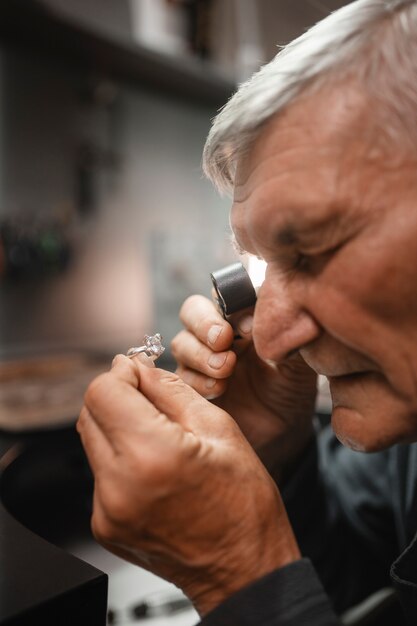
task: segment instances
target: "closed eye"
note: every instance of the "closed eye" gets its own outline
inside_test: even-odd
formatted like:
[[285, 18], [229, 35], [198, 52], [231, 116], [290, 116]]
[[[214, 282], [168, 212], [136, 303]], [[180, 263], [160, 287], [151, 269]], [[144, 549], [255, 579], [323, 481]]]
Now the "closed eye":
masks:
[[300, 253], [297, 257], [296, 262], [295, 270], [305, 273], [309, 273], [310, 270], [311, 272], [311, 267], [314, 257], [309, 255]]
[[319, 273], [342, 246], [342, 243], [329, 250], [323, 251], [316, 253], [299, 253], [298, 252], [294, 269], [302, 273], [315, 275]]

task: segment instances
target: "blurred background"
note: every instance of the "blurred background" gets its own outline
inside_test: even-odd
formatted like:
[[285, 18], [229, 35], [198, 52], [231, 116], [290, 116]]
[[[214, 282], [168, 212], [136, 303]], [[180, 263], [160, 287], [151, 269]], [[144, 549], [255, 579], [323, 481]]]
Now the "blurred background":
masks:
[[[38, 433], [73, 425], [88, 381], [97, 373], [107, 368], [114, 354], [140, 344], [145, 333], [161, 332], [167, 345], [179, 329], [178, 312], [183, 300], [194, 292], [210, 294], [209, 272], [236, 259], [229, 243], [228, 214], [229, 200], [220, 198], [201, 174], [201, 153], [211, 120], [241, 82], [277, 53], [277, 46], [285, 44], [331, 11], [348, 2], [335, 0], [112, 0], [4, 0], [0, 2], [0, 430], [4, 433]], [[62, 545], [112, 573], [110, 584], [110, 605], [117, 609], [111, 620], [130, 624], [125, 608], [143, 593], [166, 588], [149, 576], [136, 581], [138, 571], [99, 552], [89, 544], [66, 539]], [[191, 610], [171, 619], [173, 624], [192, 624], [197, 619]], [[170, 368], [175, 367], [167, 349], [160, 365]], [[165, 617], [150, 623], [169, 623]]]
[[344, 3], [336, 0], [152, 0], [47, 0], [35, 2], [15, 0], [0, 4], [0, 352], [2, 358], [58, 350], [123, 351], [138, 341], [145, 332], [160, 330], [168, 343], [179, 327], [177, 317], [180, 304], [190, 292], [209, 292], [208, 272], [232, 259], [228, 238], [228, 201], [221, 200], [200, 174], [201, 151], [213, 116], [239, 83], [277, 52], [277, 45], [286, 43], [329, 10]]

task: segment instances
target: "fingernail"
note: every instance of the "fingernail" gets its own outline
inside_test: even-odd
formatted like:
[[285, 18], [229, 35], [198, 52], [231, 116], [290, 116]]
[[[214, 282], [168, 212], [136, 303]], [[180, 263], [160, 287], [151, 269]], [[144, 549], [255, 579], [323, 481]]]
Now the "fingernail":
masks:
[[214, 345], [223, 329], [222, 326], [218, 325], [213, 325], [210, 329], [207, 336], [208, 340], [209, 345]]
[[216, 379], [215, 379], [210, 378], [206, 380], [206, 388], [208, 389], [212, 389], [216, 384]]
[[251, 316], [247, 316], [240, 321], [238, 325], [238, 329], [241, 333], [246, 334], [250, 333], [252, 329], [253, 321], [253, 317]]
[[215, 369], [220, 369], [224, 364], [226, 360], [228, 354], [222, 353], [218, 354], [212, 354], [209, 359], [208, 362], [209, 366]]

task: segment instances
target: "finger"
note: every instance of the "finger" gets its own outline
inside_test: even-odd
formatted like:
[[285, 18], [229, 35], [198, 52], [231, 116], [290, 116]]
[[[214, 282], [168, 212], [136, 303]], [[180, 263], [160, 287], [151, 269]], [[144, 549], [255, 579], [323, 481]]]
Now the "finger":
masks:
[[114, 450], [111, 444], [99, 427], [86, 407], [84, 406], [81, 411], [76, 427], [81, 439], [91, 469], [94, 475], [100, 470], [103, 465], [109, 466], [114, 457]]
[[239, 312], [232, 315], [229, 321], [239, 334], [241, 338], [248, 341], [252, 341], [253, 315], [254, 309], [250, 308]]
[[[129, 540], [126, 534], [126, 530], [125, 525], [121, 525], [114, 522], [111, 514], [103, 504], [100, 495], [97, 482], [96, 483], [93, 498], [93, 512], [91, 520], [91, 528], [93, 535], [98, 542], [109, 551], [123, 559], [136, 565], [140, 564], [143, 567], [149, 566], [149, 559], [145, 553], [140, 552], [136, 543], [134, 549], [129, 549]], [[136, 528], [136, 537], [138, 532]]]
[[177, 368], [176, 373], [185, 383], [191, 387], [207, 400], [213, 400], [220, 397], [226, 390], [228, 381], [225, 379], [216, 380], [215, 378], [211, 378], [192, 370], [180, 366]]
[[96, 377], [89, 386], [85, 395], [85, 405], [104, 434], [111, 441], [113, 446], [117, 449], [121, 438], [132, 433], [143, 434], [154, 429], [155, 418], [160, 417], [160, 413], [139, 390], [141, 373], [147, 370], [151, 371], [155, 369], [142, 364], [139, 358], [130, 359], [121, 355], [114, 363], [111, 371]]
[[[144, 353], [140, 353], [132, 357], [128, 357], [122, 354], [117, 354], [114, 358], [112, 362], [111, 370], [114, 370], [118, 376], [127, 378], [125, 380], [132, 380], [132, 363], [141, 363], [150, 367], [155, 367], [154, 361]], [[133, 375], [134, 373], [134, 367], [133, 369]]]
[[205, 375], [209, 378], [220, 379], [228, 377], [232, 374], [236, 361], [236, 355], [230, 349], [229, 351], [215, 352], [210, 348], [205, 345], [194, 335], [188, 331], [181, 331], [173, 340], [171, 344], [171, 350], [174, 357], [181, 366], [188, 368]]
[[253, 311], [255, 309], [251, 308], [234, 314], [228, 318], [235, 332], [235, 340], [233, 344], [233, 349], [238, 356], [245, 352], [252, 343]]
[[[232, 326], [235, 332], [235, 340], [238, 333], [238, 339], [243, 337], [239, 337], [239, 333], [245, 338], [250, 339], [252, 334], [253, 316], [254, 307], [252, 306], [233, 314], [227, 316], [227, 320]], [[211, 293], [212, 299], [214, 303], [218, 302], [217, 298], [217, 294], [216, 290], [212, 287]], [[218, 310], [219, 305], [215, 304], [216, 310]]]
[[206, 400], [187, 384], [177, 375], [157, 368], [153, 370], [141, 367], [141, 390], [158, 409], [170, 419], [181, 424], [184, 428], [198, 435], [202, 435], [206, 438], [211, 436], [219, 437], [219, 433], [230, 428], [230, 423], [234, 424], [233, 420], [223, 411]]
[[234, 333], [230, 324], [224, 319], [210, 300], [200, 295], [195, 295], [188, 298], [181, 307], [180, 314], [180, 319], [186, 328], [193, 334], [203, 343], [215, 351], [221, 351], [228, 350], [232, 345]]

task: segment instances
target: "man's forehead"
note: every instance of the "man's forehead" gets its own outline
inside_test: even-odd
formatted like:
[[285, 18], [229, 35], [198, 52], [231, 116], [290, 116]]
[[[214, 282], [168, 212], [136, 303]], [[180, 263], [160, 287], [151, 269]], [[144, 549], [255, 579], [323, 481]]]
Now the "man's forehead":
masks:
[[253, 225], [259, 229], [274, 228], [284, 243], [289, 243], [304, 226], [310, 230], [317, 229], [330, 220], [344, 212], [347, 206], [359, 204], [354, 195], [360, 196], [353, 180], [358, 170], [359, 152], [368, 153], [368, 139], [364, 140], [371, 123], [368, 112], [363, 107], [364, 99], [351, 89], [347, 91], [329, 90], [303, 97], [265, 124], [247, 153], [238, 161], [235, 182], [233, 205], [231, 215], [231, 224], [238, 237]]
[[246, 210], [245, 205], [239, 204], [233, 205], [230, 217], [230, 223], [236, 248], [241, 251], [250, 251], [250, 241], [261, 240], [281, 249], [296, 246], [301, 242], [305, 245], [310, 241], [317, 241], [317, 237], [321, 235], [334, 235], [338, 231], [348, 228], [353, 216], [353, 211], [345, 204], [333, 204], [324, 200], [316, 199], [316, 201], [297, 205], [297, 207], [277, 203], [269, 208], [261, 207], [254, 210]]
[[247, 193], [247, 188], [252, 179], [256, 177], [260, 170], [262, 177], [279, 174], [278, 165], [283, 165], [285, 170], [285, 164], [291, 162], [293, 167], [297, 163], [299, 158], [329, 152], [342, 152], [346, 143], [352, 138], [352, 133], [364, 123], [364, 115], [369, 115], [364, 108], [364, 96], [358, 93], [357, 88], [342, 82], [338, 87], [324, 89], [316, 93], [302, 95], [283, 111], [275, 115], [261, 127], [258, 134], [244, 155], [238, 160], [234, 185], [234, 201], [242, 201]]
[[345, 204], [342, 198], [344, 193], [341, 188], [336, 192], [338, 172], [334, 166], [338, 156], [325, 151], [320, 154], [310, 147], [300, 148], [292, 150], [281, 150], [276, 154], [259, 160], [255, 169], [251, 169], [245, 182], [237, 187], [231, 212], [231, 223], [234, 231], [243, 231], [256, 221], [258, 225], [268, 229], [275, 228], [283, 245], [295, 242], [295, 232], [300, 230], [306, 216], [310, 225], [322, 223], [330, 217], [341, 204]]

